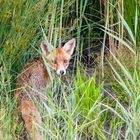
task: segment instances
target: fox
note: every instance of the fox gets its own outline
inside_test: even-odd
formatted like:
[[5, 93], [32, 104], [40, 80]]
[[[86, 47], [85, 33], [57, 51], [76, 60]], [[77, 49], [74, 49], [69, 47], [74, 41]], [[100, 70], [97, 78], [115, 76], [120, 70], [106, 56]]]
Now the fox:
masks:
[[[50, 80], [50, 76], [45, 64], [44, 63], [43, 59], [40, 57], [36, 57], [31, 61], [29, 62], [25, 65], [16, 79], [16, 92], [15, 94], [18, 107], [21, 114], [21, 117], [24, 123], [25, 129], [32, 140], [43, 140], [43, 133], [40, 129], [36, 127], [34, 129], [33, 121], [37, 123], [40, 127], [41, 126], [43, 122], [42, 121], [41, 115], [36, 105], [33, 100], [35, 99], [39, 102], [41, 99], [38, 94], [34, 89], [41, 92], [49, 84]], [[44, 57], [48, 60], [47, 63], [51, 69], [53, 69], [56, 74], [57, 75], [64, 76], [69, 65], [74, 49], [76, 45], [76, 40], [77, 39], [73, 38], [66, 43], [65, 43], [63, 47], [58, 47], [54, 49], [50, 52], [48, 44], [44, 41], [41, 42], [40, 47], [42, 53]]]

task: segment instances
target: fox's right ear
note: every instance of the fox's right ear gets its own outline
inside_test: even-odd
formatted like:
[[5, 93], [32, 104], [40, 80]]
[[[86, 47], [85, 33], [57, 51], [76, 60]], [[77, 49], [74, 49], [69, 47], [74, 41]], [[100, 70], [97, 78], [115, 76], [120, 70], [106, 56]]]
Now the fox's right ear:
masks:
[[42, 41], [40, 45], [40, 47], [42, 51], [45, 56], [49, 54], [48, 46], [46, 42], [44, 41]]
[[73, 38], [66, 43], [65, 44], [63, 48], [63, 50], [69, 54], [70, 55], [72, 55], [76, 44], [76, 40], [77, 39]]

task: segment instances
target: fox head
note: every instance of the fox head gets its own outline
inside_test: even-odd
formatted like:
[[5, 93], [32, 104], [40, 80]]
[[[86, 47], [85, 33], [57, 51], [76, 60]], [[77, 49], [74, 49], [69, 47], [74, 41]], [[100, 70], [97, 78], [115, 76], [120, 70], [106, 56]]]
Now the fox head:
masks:
[[69, 62], [73, 53], [76, 43], [76, 41], [74, 38], [70, 40], [62, 47], [55, 48], [55, 49], [51, 51], [53, 52], [49, 52], [48, 45], [47, 46], [46, 42], [42, 41], [40, 46], [42, 51], [44, 55], [47, 59], [50, 66], [55, 70], [58, 75], [65, 75], [66, 73], [66, 69], [68, 68]]

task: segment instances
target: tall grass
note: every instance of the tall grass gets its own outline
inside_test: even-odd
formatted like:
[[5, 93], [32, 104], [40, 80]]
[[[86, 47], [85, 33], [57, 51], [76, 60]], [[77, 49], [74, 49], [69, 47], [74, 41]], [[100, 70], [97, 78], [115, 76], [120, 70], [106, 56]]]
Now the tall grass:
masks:
[[[110, 1], [110, 4], [107, 0], [106, 4], [107, 6], [106, 18], [107, 22], [105, 27], [102, 26], [105, 33], [105, 37], [109, 36], [109, 50], [110, 56], [106, 58], [108, 62], [112, 71], [111, 77], [110, 78], [106, 80], [110, 80], [112, 83], [110, 88], [111, 92], [105, 89], [105, 91], [115, 102], [114, 108], [107, 105], [104, 105], [116, 115], [118, 119], [115, 120], [113, 116], [113, 121], [109, 122], [112, 127], [114, 123], [118, 124], [117, 129], [117, 134], [114, 130], [114, 127], [111, 128], [111, 132], [113, 132], [110, 138], [111, 139], [116, 139], [114, 138], [120, 139], [124, 138], [125, 139], [139, 139], [139, 124], [138, 120], [139, 112], [138, 108], [139, 93], [140, 88], [139, 85], [139, 72], [138, 72], [140, 68], [139, 57], [140, 52], [139, 51], [139, 45], [138, 47], [139, 40], [138, 35], [139, 37], [139, 23], [138, 25], [139, 20], [138, 16], [139, 16], [138, 8], [139, 6], [136, 2], [132, 2], [130, 7], [130, 1], [129, 3], [121, 1], [121, 3], [115, 3], [115, 1]], [[133, 12], [133, 18], [130, 18], [130, 15], [129, 10], [126, 9], [131, 7]], [[109, 72], [107, 71], [106, 75]], [[117, 29], [115, 28], [118, 27]]]
[[[53, 73], [51, 74], [52, 80], [47, 88], [42, 92], [34, 91], [38, 94], [43, 97], [44, 101], [37, 103], [43, 119], [43, 125], [39, 126], [34, 122], [43, 132], [45, 139], [79, 140], [84, 139], [99, 139], [108, 140], [125, 139], [132, 140], [139, 139], [139, 118], [140, 114], [139, 107], [140, 85], [140, 68], [139, 37], [140, 33], [139, 22], [139, 18], [140, 14], [139, 9], [139, 5], [137, 1], [116, 1], [112, 0], [102, 1], [97, 1], [93, 2], [92, 0], [79, 1], [75, 0], [70, 1], [60, 0], [22, 1], [0, 1], [0, 34], [0, 139], [6, 140], [24, 138], [30, 139], [25, 129], [16, 105], [16, 101], [14, 100], [15, 82], [16, 75], [18, 74], [26, 62], [33, 58], [38, 52], [40, 42], [44, 39], [50, 43], [52, 48], [63, 45], [66, 41], [75, 36], [77, 43], [76, 50], [71, 63], [66, 78], [54, 77]], [[88, 63], [92, 57], [94, 45], [98, 45], [98, 41], [102, 41], [101, 52], [101, 61], [96, 69], [95, 67], [94, 73], [87, 73], [88, 70], [82, 62], [83, 58], [83, 50], [87, 49], [90, 56], [88, 59]], [[100, 71], [102, 72], [100, 76]]]
[[[44, 124], [42, 128], [44, 132], [44, 135], [45, 139], [80, 139], [93, 137], [97, 134], [98, 127], [97, 123], [99, 122], [100, 118], [100, 112], [101, 114], [100, 105], [97, 104], [102, 100], [100, 94], [102, 87], [100, 84], [99, 87], [95, 87], [96, 83], [95, 76], [90, 79], [83, 79], [82, 74], [78, 70], [78, 75], [76, 79], [75, 78], [74, 83], [69, 83], [68, 87], [59, 79], [55, 82], [55, 84], [53, 80], [53, 85], [49, 93], [47, 87], [46, 91], [47, 89], [47, 95], [45, 98], [47, 102], [48, 100], [48, 104], [44, 103], [43, 102], [44, 106], [43, 107], [40, 103], [40, 109], [43, 115]], [[88, 86], [89, 88], [86, 87]], [[40, 94], [43, 96], [41, 93]]]

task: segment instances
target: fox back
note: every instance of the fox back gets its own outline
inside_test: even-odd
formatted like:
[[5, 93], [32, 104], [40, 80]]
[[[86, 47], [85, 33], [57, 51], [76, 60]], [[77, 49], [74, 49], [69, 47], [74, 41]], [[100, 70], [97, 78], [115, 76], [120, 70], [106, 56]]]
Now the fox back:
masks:
[[36, 89], [36, 90], [40, 91], [44, 88], [45, 88], [47, 84], [49, 81], [49, 75], [46, 69], [45, 70], [45, 66], [44, 63], [42, 59], [38, 57], [35, 58], [30, 62], [26, 64], [26, 65], [18, 76], [17, 79], [16, 83], [16, 87], [17, 91], [16, 90], [16, 95], [18, 99], [18, 102], [22, 102], [20, 101], [26, 99], [31, 100], [34, 95], [34, 97], [38, 95], [36, 95], [34, 90]]

